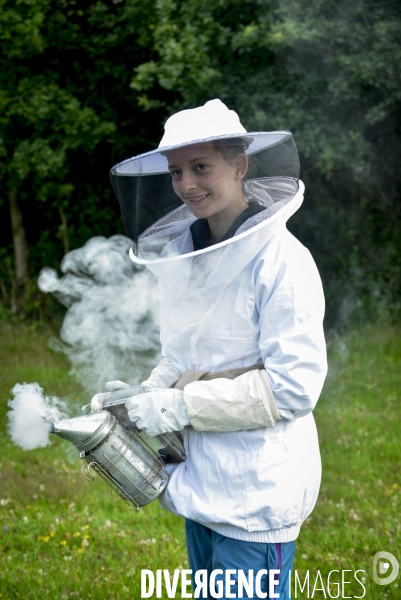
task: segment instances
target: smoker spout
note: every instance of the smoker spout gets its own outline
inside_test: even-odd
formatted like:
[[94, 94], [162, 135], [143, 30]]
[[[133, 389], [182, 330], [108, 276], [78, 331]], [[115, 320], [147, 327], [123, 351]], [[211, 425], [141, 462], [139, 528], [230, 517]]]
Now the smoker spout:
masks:
[[71, 442], [80, 450], [89, 450], [98, 444], [108, 435], [115, 423], [115, 418], [107, 411], [98, 411], [100, 412], [88, 414], [73, 418], [59, 421], [52, 424], [51, 432]]
[[48, 424], [49, 428], [49, 433], [54, 433], [54, 424], [52, 423], [50, 423]]

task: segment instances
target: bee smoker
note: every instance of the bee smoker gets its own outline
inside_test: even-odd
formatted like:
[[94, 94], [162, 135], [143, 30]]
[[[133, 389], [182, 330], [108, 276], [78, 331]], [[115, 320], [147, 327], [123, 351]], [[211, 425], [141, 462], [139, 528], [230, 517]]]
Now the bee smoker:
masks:
[[[81, 468], [82, 475], [91, 482], [94, 478], [93, 473], [98, 473], [121, 498], [138, 509], [156, 499], [164, 490], [168, 484], [169, 476], [165, 467], [166, 462], [182, 462], [186, 458], [183, 446], [177, 434], [170, 433], [152, 437], [139, 430], [129, 420], [124, 401], [114, 395], [119, 393], [113, 392], [109, 403], [105, 404], [103, 410], [64, 420], [51, 424], [50, 428], [51, 432], [73, 443], [80, 454], [80, 458], [85, 461]], [[144, 392], [136, 385], [132, 395]], [[90, 405], [82, 407], [85, 414]]]

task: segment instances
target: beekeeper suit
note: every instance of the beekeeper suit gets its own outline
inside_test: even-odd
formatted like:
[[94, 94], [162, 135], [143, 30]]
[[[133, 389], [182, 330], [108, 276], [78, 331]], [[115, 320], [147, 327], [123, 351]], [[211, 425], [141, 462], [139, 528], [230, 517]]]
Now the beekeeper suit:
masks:
[[[171, 481], [159, 501], [163, 507], [225, 539], [253, 544], [288, 544], [297, 538], [301, 525], [313, 509], [319, 490], [321, 468], [317, 435], [312, 412], [321, 391], [326, 373], [326, 358], [323, 328], [324, 300], [320, 278], [310, 253], [286, 228], [286, 222], [302, 204], [304, 187], [299, 178], [299, 157], [290, 131], [246, 133], [236, 113], [216, 99], [198, 108], [177, 113], [166, 122], [165, 133], [158, 149], [122, 162], [113, 168], [110, 176], [120, 204], [127, 234], [135, 241], [129, 254], [135, 263], [147, 266], [158, 278], [163, 359], [143, 385], [151, 392], [126, 400], [130, 418], [151, 435], [181, 430], [187, 457], [187, 462], [168, 466]], [[225, 176], [240, 200], [229, 229], [216, 237], [218, 218], [210, 218], [212, 202], [226, 202], [224, 210], [229, 211], [229, 195], [218, 187], [221, 183], [202, 184], [204, 175], [219, 152], [232, 168]], [[184, 177], [193, 171], [196, 182], [183, 183]]]

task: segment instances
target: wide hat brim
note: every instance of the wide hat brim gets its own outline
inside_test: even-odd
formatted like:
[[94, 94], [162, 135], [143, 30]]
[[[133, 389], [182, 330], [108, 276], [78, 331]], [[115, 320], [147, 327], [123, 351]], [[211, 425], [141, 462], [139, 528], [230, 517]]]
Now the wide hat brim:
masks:
[[184, 143], [166, 146], [129, 158], [119, 163], [112, 167], [111, 172], [111, 176], [131, 176], [135, 177], [142, 176], [163, 174], [168, 173], [168, 160], [166, 155], [170, 151], [197, 144], [212, 143], [218, 140], [235, 140], [242, 139], [248, 147], [244, 152], [249, 156], [262, 152], [277, 145], [292, 139], [292, 134], [290, 131], [282, 130], [283, 131], [235, 133], [224, 135], [212, 136], [205, 138], [194, 139]]

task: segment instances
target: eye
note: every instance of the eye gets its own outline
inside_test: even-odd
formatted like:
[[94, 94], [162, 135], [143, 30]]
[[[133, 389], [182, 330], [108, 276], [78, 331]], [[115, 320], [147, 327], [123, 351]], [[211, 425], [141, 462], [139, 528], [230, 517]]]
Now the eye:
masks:
[[203, 172], [207, 169], [208, 165], [204, 163], [197, 163], [195, 166], [195, 171], [199, 172]]
[[182, 175], [182, 171], [178, 169], [176, 169], [171, 171], [170, 172], [170, 173], [173, 179], [177, 179], [178, 178]]

